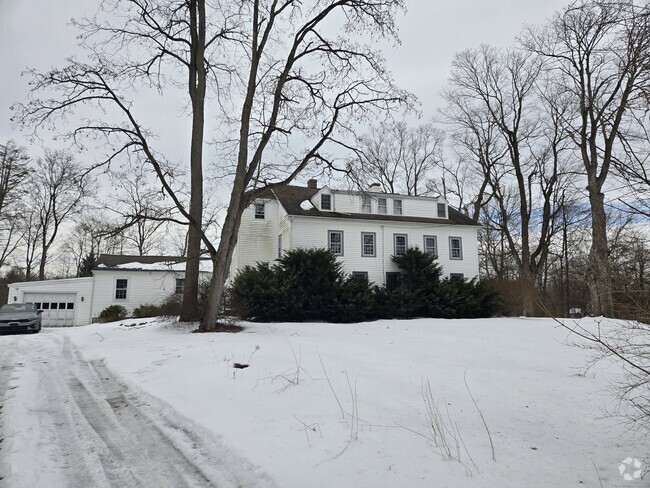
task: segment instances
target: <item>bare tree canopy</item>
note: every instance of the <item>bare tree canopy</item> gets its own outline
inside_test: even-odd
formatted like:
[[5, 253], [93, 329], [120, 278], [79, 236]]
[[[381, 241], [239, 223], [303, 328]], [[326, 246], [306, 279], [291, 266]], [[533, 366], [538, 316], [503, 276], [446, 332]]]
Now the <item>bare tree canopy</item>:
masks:
[[50, 249], [58, 235], [62, 224], [81, 209], [81, 204], [88, 191], [88, 181], [80, 165], [76, 163], [72, 155], [64, 151], [45, 150], [44, 156], [36, 161], [35, 171], [31, 175], [28, 189], [30, 197], [32, 210], [29, 223], [33, 238], [32, 246], [34, 253], [38, 242], [40, 249], [39, 280], [45, 279], [45, 270]]
[[[86, 62], [72, 60], [67, 66], [44, 73], [34, 73], [33, 97], [29, 103], [15, 106], [17, 124], [37, 128], [56, 123], [75, 113], [77, 123], [66, 134], [78, 142], [99, 137], [110, 150], [101, 164], [106, 165], [125, 157], [154, 171], [165, 193], [170, 197], [183, 221], [197, 231], [213, 262], [210, 299], [201, 329], [213, 330], [243, 211], [262, 189], [289, 182], [311, 164], [332, 164], [328, 147], [350, 147], [345, 141], [357, 121], [407, 101], [408, 95], [395, 87], [380, 54], [361, 42], [363, 36], [396, 39], [395, 13], [404, 7], [401, 0], [276, 1], [255, 0], [239, 3], [217, 2], [208, 14], [205, 0], [148, 3], [132, 0], [121, 25], [144, 22], [144, 31], [153, 33], [131, 37], [129, 28], [115, 28], [95, 21], [78, 24], [103, 35], [93, 46], [92, 59]], [[203, 170], [192, 164], [190, 202], [179, 191], [182, 186], [174, 166], [156, 148], [155, 139], [139, 119], [132, 87], [164, 89], [162, 81], [171, 75], [160, 69], [167, 57], [185, 67], [190, 96], [201, 98], [207, 89], [207, 73], [211, 73], [212, 88], [223, 97], [214, 113], [228, 134], [237, 136], [218, 143], [221, 155], [217, 168], [229, 168], [230, 198], [218, 245], [208, 237], [202, 216], [196, 211], [197, 179], [203, 179]], [[193, 134], [192, 154], [202, 148], [202, 129]], [[204, 104], [192, 105], [193, 116], [204, 117]], [[203, 31], [202, 22], [216, 28], [211, 37]], [[144, 56], [143, 62], [132, 62], [138, 55]], [[201, 126], [201, 122], [193, 119], [193, 127]], [[135, 48], [136, 39], [146, 40]], [[201, 82], [205, 70], [206, 86]], [[179, 42], [173, 45], [169, 35]]]
[[441, 148], [444, 136], [441, 130], [436, 128], [431, 122], [410, 128], [405, 121], [395, 122], [388, 121], [371, 128], [368, 133], [358, 138], [355, 158], [351, 161], [349, 176], [355, 185], [363, 189], [374, 183], [379, 183], [385, 192], [412, 195], [424, 195], [428, 193], [428, 181], [434, 168], [441, 160]]
[[9, 141], [5, 144], [0, 146], [0, 268], [2, 268], [21, 242], [24, 230], [21, 224], [21, 208], [25, 193], [25, 185], [29, 172], [29, 165], [30, 159], [24, 148], [18, 147], [13, 141]]
[[[554, 198], [557, 192], [564, 135], [558, 124], [562, 104], [554, 97], [542, 95], [538, 87], [541, 83], [542, 64], [537, 56], [512, 49], [504, 51], [483, 45], [480, 49], [463, 51], [454, 58], [449, 86], [443, 95], [449, 106], [444, 112], [446, 119], [455, 129], [455, 139], [461, 143], [461, 153], [469, 158], [482, 178], [477, 197], [474, 201], [474, 216], [483, 207], [488, 231], [495, 229], [501, 234], [517, 267], [522, 289], [530, 291], [524, 296], [523, 313], [531, 316], [534, 312], [534, 285], [547, 259], [550, 240], [553, 233]], [[486, 206], [491, 199], [493, 206], [488, 210]], [[535, 222], [534, 214], [539, 215], [539, 223]]]
[[612, 316], [613, 308], [611, 282], [612, 272], [608, 257], [607, 220], [605, 209], [604, 187], [628, 129], [626, 119], [634, 109], [647, 101], [650, 79], [650, 6], [631, 2], [605, 1], [580, 1], [571, 5], [555, 16], [550, 23], [540, 29], [530, 28], [522, 40], [527, 49], [544, 57], [554, 84], [566, 94], [570, 109], [560, 121], [567, 132], [583, 165], [586, 177], [592, 224], [592, 241], [588, 265], [588, 281], [590, 293], [590, 305], [592, 314]]

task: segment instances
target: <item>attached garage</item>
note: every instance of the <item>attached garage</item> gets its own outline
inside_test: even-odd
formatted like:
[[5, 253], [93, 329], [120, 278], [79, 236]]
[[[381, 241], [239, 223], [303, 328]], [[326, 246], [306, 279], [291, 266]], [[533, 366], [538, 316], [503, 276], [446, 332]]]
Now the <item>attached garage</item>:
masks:
[[25, 292], [23, 296], [24, 302], [30, 303], [34, 303], [39, 310], [42, 310], [42, 325], [45, 327], [52, 327], [75, 326], [75, 314], [77, 295], [76, 293], [45, 293]]
[[33, 303], [42, 311], [42, 326], [47, 327], [59, 327], [85, 325], [91, 323], [91, 306], [93, 291], [93, 277], [86, 278], [75, 278], [16, 283], [9, 284], [9, 292], [8, 301], [18, 303], [24, 302]]

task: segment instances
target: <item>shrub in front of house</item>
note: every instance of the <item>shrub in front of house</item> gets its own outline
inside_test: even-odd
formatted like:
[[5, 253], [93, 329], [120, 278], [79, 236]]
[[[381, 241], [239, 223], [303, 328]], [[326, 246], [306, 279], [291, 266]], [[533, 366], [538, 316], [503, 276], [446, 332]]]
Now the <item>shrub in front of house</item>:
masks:
[[302, 322], [309, 321], [354, 322], [377, 319], [431, 317], [436, 318], [472, 318], [493, 316], [498, 310], [497, 294], [486, 284], [477, 280], [441, 280], [442, 269], [433, 256], [416, 249], [409, 249], [404, 254], [391, 258], [401, 271], [399, 285], [392, 288], [372, 286], [365, 276], [344, 276], [341, 264], [330, 251], [323, 249], [299, 249], [286, 252], [275, 264], [265, 262], [243, 268], [235, 278], [231, 289], [235, 315], [249, 320]]
[[144, 304], [135, 308], [132, 313], [133, 317], [138, 318], [144, 318], [155, 317], [160, 315], [158, 306], [151, 304]]
[[297, 249], [285, 252], [276, 264], [259, 263], [254, 267], [248, 266], [241, 270], [235, 278], [231, 289], [239, 317], [261, 321], [294, 321], [298, 322], [313, 321], [349, 322], [367, 320], [374, 304], [374, 298], [368, 279], [356, 277], [346, 278], [335, 255], [324, 249]]
[[127, 311], [125, 307], [121, 305], [110, 305], [101, 311], [97, 320], [101, 323], [111, 322], [118, 321], [125, 319], [127, 315]]

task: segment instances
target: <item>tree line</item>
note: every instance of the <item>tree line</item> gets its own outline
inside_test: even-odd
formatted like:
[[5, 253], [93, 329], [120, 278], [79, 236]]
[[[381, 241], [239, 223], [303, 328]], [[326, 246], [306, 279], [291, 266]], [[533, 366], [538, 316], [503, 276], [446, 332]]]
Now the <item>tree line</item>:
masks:
[[[378, 181], [386, 191], [415, 195], [440, 194], [483, 225], [480, 244], [483, 276], [517, 287], [521, 313], [535, 314], [540, 301], [568, 312], [583, 289], [588, 298], [583, 308], [594, 314], [613, 315], [619, 290], [614, 284], [624, 270], [628, 291], [647, 290], [647, 235], [633, 231], [650, 217], [648, 198], [650, 31], [649, 6], [626, 2], [583, 0], [572, 3], [541, 26], [527, 27], [509, 49], [482, 46], [457, 53], [442, 98], [446, 104], [432, 122], [413, 127], [395, 120], [399, 111], [414, 108], [414, 97], [394, 84], [380, 52], [370, 46], [379, 38], [397, 40], [396, 14], [405, 7], [401, 0], [379, 0], [206, 2], [202, 0], [104, 0], [97, 15], [75, 21], [82, 44], [92, 56], [46, 72], [33, 72], [31, 99], [14, 105], [14, 123], [32, 131], [53, 127], [61, 138], [80, 145], [94, 142], [102, 156], [84, 165], [82, 176], [104, 172], [123, 182], [120, 172], [151, 178], [165, 203], [157, 214], [140, 207], [123, 212], [123, 228], [114, 227], [115, 232], [167, 222], [182, 225], [187, 232], [183, 249], [188, 257], [182, 320], [197, 320], [198, 256], [207, 254], [215, 267], [201, 330], [211, 330], [215, 324], [243, 210], [261, 192], [292, 181], [304, 172], [326, 171], [360, 189]], [[139, 92], [164, 92], [180, 89], [185, 99], [191, 136], [185, 170], [159, 149], [155, 135], [139, 107]], [[221, 226], [215, 226], [217, 211], [210, 188], [224, 188]], [[205, 117], [219, 122], [206, 141]], [[370, 121], [381, 121], [363, 136], [358, 130]], [[206, 161], [204, 150], [208, 141], [216, 154]], [[136, 240], [149, 241], [145, 228], [138, 230]], [[51, 234], [39, 239], [41, 257]], [[625, 225], [613, 226], [626, 213], [631, 216]], [[138, 194], [138, 183], [127, 194]]]

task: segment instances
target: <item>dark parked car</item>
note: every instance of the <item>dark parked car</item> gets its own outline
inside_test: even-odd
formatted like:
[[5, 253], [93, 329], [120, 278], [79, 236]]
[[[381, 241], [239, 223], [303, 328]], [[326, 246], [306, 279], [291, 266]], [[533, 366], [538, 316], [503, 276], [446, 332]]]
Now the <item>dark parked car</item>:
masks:
[[41, 329], [41, 315], [42, 311], [38, 310], [33, 303], [15, 303], [13, 304], [7, 304], [0, 307], [0, 332], [5, 331], [23, 331], [33, 333], [38, 333]]

